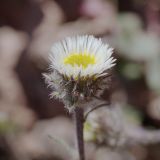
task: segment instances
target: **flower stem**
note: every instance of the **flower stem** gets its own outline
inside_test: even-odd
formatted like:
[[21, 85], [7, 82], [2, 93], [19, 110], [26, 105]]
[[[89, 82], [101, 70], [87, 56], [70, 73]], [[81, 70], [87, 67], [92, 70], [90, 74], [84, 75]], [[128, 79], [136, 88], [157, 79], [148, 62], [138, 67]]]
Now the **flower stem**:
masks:
[[76, 128], [77, 140], [77, 144], [79, 155], [79, 160], [85, 160], [84, 147], [83, 131], [84, 118], [83, 109], [84, 108], [76, 107], [74, 111], [75, 121]]

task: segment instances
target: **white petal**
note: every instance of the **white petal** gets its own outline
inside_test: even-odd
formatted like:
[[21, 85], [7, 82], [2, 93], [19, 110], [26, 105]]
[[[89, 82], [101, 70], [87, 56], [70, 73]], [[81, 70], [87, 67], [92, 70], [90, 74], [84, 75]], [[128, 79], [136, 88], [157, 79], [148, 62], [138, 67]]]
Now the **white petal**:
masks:
[[[107, 74], [105, 70], [109, 69], [115, 65], [115, 59], [112, 57], [113, 49], [108, 46], [108, 44], [103, 44], [101, 39], [94, 38], [93, 36], [87, 36], [83, 36], [69, 37], [62, 41], [54, 44], [51, 49], [51, 53], [49, 57], [49, 58], [51, 62], [50, 69], [55, 69], [59, 71], [59, 73], [69, 76], [77, 77], [80, 72], [81, 76], [85, 76], [90, 75], [90, 76], [97, 75], [103, 75]], [[85, 68], [81, 66], [75, 65], [64, 64], [64, 59], [71, 54], [75, 53], [80, 54], [84, 53], [87, 52], [87, 54], [92, 54], [95, 56], [96, 62], [95, 64], [91, 64], [89, 65]]]

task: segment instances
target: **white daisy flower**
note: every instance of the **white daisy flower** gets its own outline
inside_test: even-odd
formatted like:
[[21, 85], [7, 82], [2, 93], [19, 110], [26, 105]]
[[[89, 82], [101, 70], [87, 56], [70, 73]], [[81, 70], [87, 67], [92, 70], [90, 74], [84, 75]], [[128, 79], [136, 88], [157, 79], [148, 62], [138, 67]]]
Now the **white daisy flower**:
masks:
[[102, 43], [101, 39], [97, 39], [92, 36], [79, 36], [75, 37], [71, 37], [64, 40], [58, 43], [54, 44], [51, 50], [50, 59], [51, 62], [50, 66], [51, 72], [48, 74], [44, 74], [45, 79], [48, 85], [51, 87], [52, 91], [51, 95], [62, 100], [66, 107], [70, 110], [76, 106], [83, 101], [83, 102], [87, 101], [91, 98], [100, 94], [104, 89], [108, 87], [108, 81], [105, 81], [109, 78], [106, 75], [108, 70], [115, 65], [115, 59], [112, 57], [113, 49], [106, 44]]
[[78, 76], [83, 77], [89, 76], [90, 77], [95, 75], [96, 76], [101, 76], [108, 73], [104, 72], [109, 69], [115, 65], [115, 59], [111, 56], [113, 52], [113, 48], [109, 48], [108, 44], [103, 44], [101, 39], [94, 38], [93, 36], [86, 36], [88, 35], [84, 36], [69, 37], [62, 41], [54, 44], [51, 50], [50, 58], [51, 64], [50, 68], [53, 69], [57, 70], [60, 74], [77, 79]]

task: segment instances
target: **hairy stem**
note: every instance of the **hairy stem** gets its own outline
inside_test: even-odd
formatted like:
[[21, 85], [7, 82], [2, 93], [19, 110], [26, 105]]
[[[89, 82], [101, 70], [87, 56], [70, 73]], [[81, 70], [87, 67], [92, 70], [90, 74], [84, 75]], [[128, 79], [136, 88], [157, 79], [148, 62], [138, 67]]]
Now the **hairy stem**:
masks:
[[77, 107], [76, 107], [74, 111], [75, 122], [76, 128], [77, 140], [77, 144], [79, 155], [79, 160], [85, 160], [84, 147], [83, 131], [84, 116], [83, 112], [83, 108]]

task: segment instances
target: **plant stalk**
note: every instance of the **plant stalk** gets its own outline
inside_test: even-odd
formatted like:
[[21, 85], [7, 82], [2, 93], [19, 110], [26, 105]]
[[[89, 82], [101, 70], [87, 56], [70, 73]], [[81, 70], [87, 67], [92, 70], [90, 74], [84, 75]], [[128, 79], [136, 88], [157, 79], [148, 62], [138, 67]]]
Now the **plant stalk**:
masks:
[[84, 108], [76, 107], [74, 111], [74, 115], [76, 128], [77, 144], [79, 155], [79, 160], [85, 160], [84, 147], [83, 131], [84, 120], [84, 116], [83, 109]]

